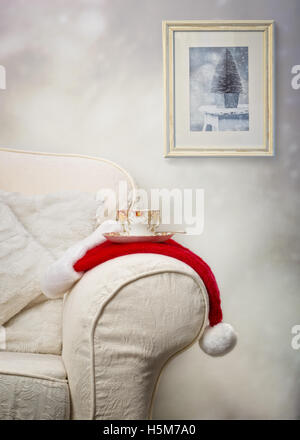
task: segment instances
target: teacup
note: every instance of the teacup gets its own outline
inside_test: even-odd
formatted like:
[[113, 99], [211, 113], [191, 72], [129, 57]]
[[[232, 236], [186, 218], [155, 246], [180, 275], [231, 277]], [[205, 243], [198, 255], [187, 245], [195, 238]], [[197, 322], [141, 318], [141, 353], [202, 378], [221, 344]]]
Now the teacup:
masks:
[[150, 210], [146, 209], [138, 210], [129, 209], [125, 210], [123, 209], [117, 211], [117, 220], [121, 223], [123, 228], [123, 232], [129, 234], [127, 235], [144, 236], [151, 235], [155, 233], [156, 229], [160, 224], [160, 210]]

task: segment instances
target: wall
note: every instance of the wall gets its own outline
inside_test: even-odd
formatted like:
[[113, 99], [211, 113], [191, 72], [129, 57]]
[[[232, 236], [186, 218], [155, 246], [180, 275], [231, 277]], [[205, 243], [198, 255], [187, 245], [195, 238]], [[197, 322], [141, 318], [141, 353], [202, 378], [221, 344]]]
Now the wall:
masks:
[[[201, 236], [182, 240], [208, 262], [214, 270], [222, 292], [225, 320], [234, 324], [239, 332], [239, 345], [231, 355], [218, 359], [210, 359], [195, 346], [170, 364], [162, 379], [154, 412], [154, 418], [300, 418], [300, 386], [299, 381], [300, 351], [291, 349], [291, 326], [300, 324], [299, 223], [299, 187], [300, 131], [299, 116], [300, 92], [291, 88], [291, 66], [300, 63], [299, 34], [300, 0], [258, 0], [90, 0], [40, 1], [2, 0], [0, 18], [0, 62], [7, 70], [7, 89], [0, 92], [0, 145], [31, 150], [80, 153], [106, 157], [127, 168], [143, 187], [205, 188], [205, 230]], [[275, 158], [203, 158], [163, 159], [163, 113], [161, 23], [162, 19], [274, 19], [276, 23], [277, 154]]]

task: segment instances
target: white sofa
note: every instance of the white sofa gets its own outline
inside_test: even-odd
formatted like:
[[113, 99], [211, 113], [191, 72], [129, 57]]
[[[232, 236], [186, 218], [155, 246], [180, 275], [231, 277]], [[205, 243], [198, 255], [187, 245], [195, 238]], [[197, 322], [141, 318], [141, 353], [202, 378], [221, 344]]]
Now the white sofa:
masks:
[[[136, 254], [111, 260], [86, 273], [67, 296], [64, 303], [63, 320], [63, 348], [61, 356], [40, 354], [0, 351], [0, 419], [143, 419], [150, 418], [156, 390], [162, 370], [173, 357], [187, 348], [200, 337], [207, 322], [208, 310], [207, 292], [201, 279], [189, 266], [172, 258], [151, 254]], [[120, 180], [127, 180], [130, 189], [134, 187], [134, 181], [125, 170], [106, 160], [74, 155], [70, 156], [25, 152], [0, 149], [0, 189], [30, 194], [45, 193], [69, 189], [93, 192], [102, 187], [116, 188]]]

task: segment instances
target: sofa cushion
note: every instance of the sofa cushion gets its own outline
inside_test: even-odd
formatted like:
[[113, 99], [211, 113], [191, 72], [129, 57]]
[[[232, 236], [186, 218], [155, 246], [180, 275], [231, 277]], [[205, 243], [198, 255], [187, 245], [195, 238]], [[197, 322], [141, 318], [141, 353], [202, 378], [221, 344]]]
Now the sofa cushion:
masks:
[[47, 353], [57, 354], [61, 354], [61, 331], [62, 309], [62, 299], [50, 300], [43, 295], [41, 295], [29, 304], [19, 313], [5, 323], [4, 332], [5, 330], [5, 347], [11, 351], [49, 354]]
[[2, 352], [0, 355], [0, 420], [29, 420], [27, 419], [39, 420], [47, 419], [52, 420], [56, 420], [69, 419], [70, 413], [70, 402], [68, 385], [66, 379], [66, 374], [63, 363], [60, 356], [26, 353]]
[[9, 352], [0, 352], [0, 374], [6, 374], [41, 378], [62, 381], [66, 381], [66, 373], [61, 356], [48, 354], [25, 353]]

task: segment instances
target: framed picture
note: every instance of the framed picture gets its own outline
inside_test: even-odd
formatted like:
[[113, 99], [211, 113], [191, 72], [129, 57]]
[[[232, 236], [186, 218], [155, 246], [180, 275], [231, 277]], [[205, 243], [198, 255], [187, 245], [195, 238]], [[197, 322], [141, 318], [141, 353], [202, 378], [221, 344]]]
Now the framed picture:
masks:
[[163, 21], [164, 90], [165, 88], [165, 157], [206, 156], [273, 156], [273, 21], [252, 21]]

